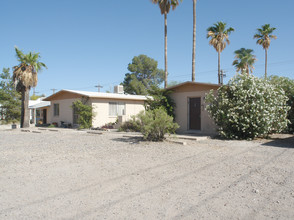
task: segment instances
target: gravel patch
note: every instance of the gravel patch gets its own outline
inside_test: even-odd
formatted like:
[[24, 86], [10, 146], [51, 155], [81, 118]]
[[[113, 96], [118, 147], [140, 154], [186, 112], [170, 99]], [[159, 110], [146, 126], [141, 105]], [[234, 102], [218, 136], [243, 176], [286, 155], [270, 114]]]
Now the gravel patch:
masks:
[[142, 141], [141, 137], [123, 137], [124, 134], [104, 132], [100, 135], [67, 129], [59, 129], [55, 132], [33, 128], [30, 133], [19, 130], [0, 130], [0, 219], [270, 219], [294, 219], [294, 141], [294, 136], [279, 137], [273, 140], [243, 141], [227, 141], [210, 139], [201, 141], [185, 140], [186, 145], [181, 145], [169, 142], [155, 143]]

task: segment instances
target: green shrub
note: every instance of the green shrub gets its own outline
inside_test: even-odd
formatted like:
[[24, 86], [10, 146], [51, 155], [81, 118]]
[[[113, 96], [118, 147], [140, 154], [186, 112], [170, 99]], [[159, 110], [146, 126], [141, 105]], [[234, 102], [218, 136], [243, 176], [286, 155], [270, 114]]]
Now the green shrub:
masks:
[[128, 131], [135, 132], [139, 132], [141, 131], [140, 126], [140, 122], [138, 120], [137, 121], [135, 117], [132, 117], [132, 119], [128, 121], [125, 122], [120, 126], [119, 131], [123, 131], [130, 132]]
[[288, 119], [290, 122], [287, 127], [286, 132], [293, 133], [294, 131], [294, 80], [290, 79], [286, 77], [272, 76], [271, 75], [268, 79], [270, 83], [274, 84], [275, 86], [284, 90], [285, 92], [285, 94], [288, 98], [287, 105], [291, 108], [288, 112]]
[[172, 92], [171, 90], [161, 89], [155, 86], [152, 86], [151, 89], [148, 90], [149, 95], [151, 95], [153, 99], [148, 98], [145, 104], [145, 109], [148, 110], [159, 109], [157, 108], [163, 107], [169, 116], [173, 116], [171, 117], [175, 118], [174, 110], [176, 105], [174, 101], [170, 96], [170, 95]]
[[72, 107], [76, 112], [78, 115], [78, 124], [81, 126], [78, 128], [83, 129], [87, 129], [92, 127], [92, 118], [94, 117], [93, 110], [92, 106], [85, 104], [86, 101], [84, 101], [84, 103], [80, 100], [78, 100], [73, 103]]
[[246, 74], [241, 75], [237, 74], [228, 84], [223, 86], [218, 89], [218, 95], [215, 96], [212, 90], [206, 97], [207, 109], [213, 119], [218, 126], [219, 133], [222, 137], [230, 139], [252, 139], [256, 137], [265, 137], [274, 132], [281, 132], [286, 127], [288, 122], [287, 117], [287, 112], [289, 108], [286, 103], [288, 99], [285, 95], [284, 91], [274, 86], [264, 79], [260, 79], [251, 75], [247, 76]]
[[154, 141], [160, 141], [164, 140], [164, 135], [174, 133], [177, 128], [179, 128], [178, 124], [173, 122], [173, 117], [169, 116], [166, 112], [164, 108], [161, 107], [161, 108], [150, 110], [140, 112], [137, 116], [139, 122], [140, 128], [140, 130], [143, 135], [145, 140]]

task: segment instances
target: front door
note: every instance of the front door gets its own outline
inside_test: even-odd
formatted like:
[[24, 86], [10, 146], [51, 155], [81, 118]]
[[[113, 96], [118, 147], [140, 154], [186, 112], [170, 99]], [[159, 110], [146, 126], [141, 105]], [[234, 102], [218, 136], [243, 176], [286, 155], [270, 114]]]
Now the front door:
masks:
[[43, 124], [47, 124], [47, 109], [43, 109]]
[[201, 98], [189, 98], [189, 129], [192, 130], [201, 130]]

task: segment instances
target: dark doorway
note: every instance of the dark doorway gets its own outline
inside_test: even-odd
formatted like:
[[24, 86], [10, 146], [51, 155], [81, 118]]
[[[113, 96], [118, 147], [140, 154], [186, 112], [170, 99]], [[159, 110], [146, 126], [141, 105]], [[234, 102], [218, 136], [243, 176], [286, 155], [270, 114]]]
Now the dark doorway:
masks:
[[201, 130], [201, 98], [189, 98], [189, 129], [192, 130]]
[[47, 109], [43, 109], [43, 124], [47, 124]]

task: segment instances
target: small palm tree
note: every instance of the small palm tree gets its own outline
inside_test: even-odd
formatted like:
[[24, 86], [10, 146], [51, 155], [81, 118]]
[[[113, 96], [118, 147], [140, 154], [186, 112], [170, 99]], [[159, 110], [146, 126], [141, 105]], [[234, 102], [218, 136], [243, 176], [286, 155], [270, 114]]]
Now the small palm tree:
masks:
[[13, 72], [13, 78], [16, 89], [19, 92], [21, 92], [22, 103], [21, 106], [21, 126], [22, 128], [26, 127], [30, 127], [29, 126], [30, 115], [28, 106], [29, 102], [29, 93], [31, 88], [36, 86], [38, 81], [37, 76], [38, 72], [42, 70], [43, 67], [47, 68], [45, 64], [39, 61], [40, 56], [39, 53], [34, 53], [30, 52], [27, 54], [25, 54], [20, 50], [16, 47], [15, 48], [17, 59], [20, 62], [19, 65], [13, 67], [14, 71]]
[[267, 52], [270, 45], [271, 39], [277, 39], [277, 36], [273, 35], [272, 36], [272, 32], [277, 28], [271, 27], [270, 28], [270, 24], [264, 24], [266, 25], [262, 25], [262, 27], [257, 29], [257, 33], [254, 35], [254, 39], [257, 39], [257, 44], [262, 45], [262, 46], [265, 51], [265, 78], [267, 78]]
[[241, 48], [241, 49], [234, 51], [236, 60], [234, 60], [232, 66], [233, 64], [236, 68], [237, 72], [239, 71], [242, 73], [247, 73], [249, 76], [249, 70], [252, 74], [254, 68], [253, 64], [254, 64], [256, 60], [257, 60], [255, 55], [252, 54], [254, 50], [250, 49]]
[[209, 45], [213, 46], [218, 53], [218, 82], [220, 85], [220, 56], [221, 52], [225, 49], [226, 45], [230, 43], [229, 38], [230, 33], [234, 31], [234, 28], [230, 27], [226, 29], [226, 23], [222, 22], [217, 22], [212, 26], [207, 29], [207, 38], [210, 38]]
[[192, 80], [194, 83], [195, 79], [195, 65], [196, 43], [196, 6], [197, 0], [193, 0], [193, 41], [192, 58]]
[[[167, 58], [167, 14], [169, 13], [171, 6], [173, 10], [179, 5], [179, 0], [150, 0], [155, 4], [159, 4], [158, 5], [161, 11], [161, 15], [162, 13], [164, 16], [164, 28], [165, 32], [164, 36], [165, 42], [165, 50], [164, 48], [165, 54], [165, 77], [164, 88], [167, 88], [167, 77], [168, 73]], [[181, 1], [183, 0], [180, 0]]]

